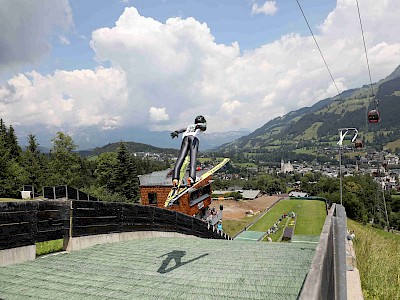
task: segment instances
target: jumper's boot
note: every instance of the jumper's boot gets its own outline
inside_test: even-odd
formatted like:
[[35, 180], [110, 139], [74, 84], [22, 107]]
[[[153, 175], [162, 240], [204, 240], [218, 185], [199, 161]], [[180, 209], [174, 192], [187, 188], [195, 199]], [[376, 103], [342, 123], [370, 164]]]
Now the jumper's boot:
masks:
[[177, 189], [179, 181], [178, 179], [173, 179], [172, 183], [173, 187], [172, 187], [175, 191]]
[[187, 186], [190, 188], [195, 182], [195, 181], [192, 177], [188, 177], [187, 182]]

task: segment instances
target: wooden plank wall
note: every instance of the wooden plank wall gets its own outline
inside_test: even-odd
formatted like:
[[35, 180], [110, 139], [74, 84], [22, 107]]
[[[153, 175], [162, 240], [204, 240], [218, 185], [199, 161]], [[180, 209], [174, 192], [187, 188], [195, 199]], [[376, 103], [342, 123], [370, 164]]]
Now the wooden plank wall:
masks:
[[14, 202], [0, 202], [0, 250], [24, 246], [32, 245], [36, 242], [65, 238], [69, 233], [70, 222], [70, 206], [69, 201], [16, 201]]
[[38, 202], [34, 201], [22, 201], [18, 202], [0, 202], [0, 250], [24, 246], [33, 245], [35, 241], [35, 231], [37, 218], [36, 213], [38, 206]]
[[46, 241], [50, 240], [61, 239], [69, 235], [70, 223], [70, 201], [64, 200], [58, 200], [54, 201], [39, 201], [39, 205], [37, 211], [37, 228], [35, 241], [38, 242]]
[[222, 235], [211, 228], [209, 228], [205, 222], [175, 211], [149, 206], [136, 205], [124, 203], [120, 203], [89, 201], [72, 201], [73, 210], [72, 215], [72, 237], [118, 232], [141, 231], [171, 231], [208, 238], [216, 238], [229, 239], [227, 235]]
[[[229, 239], [229, 236], [217, 232], [212, 228], [208, 228], [206, 223], [182, 213], [150, 206], [135, 205], [131, 204], [84, 200], [84, 201], [72, 200], [72, 237], [100, 234], [135, 231], [158, 231], [177, 232], [206, 238]], [[0, 202], [0, 250], [31, 245], [37, 242], [66, 238], [70, 235], [71, 200], [47, 200], [45, 201], [30, 201]]]

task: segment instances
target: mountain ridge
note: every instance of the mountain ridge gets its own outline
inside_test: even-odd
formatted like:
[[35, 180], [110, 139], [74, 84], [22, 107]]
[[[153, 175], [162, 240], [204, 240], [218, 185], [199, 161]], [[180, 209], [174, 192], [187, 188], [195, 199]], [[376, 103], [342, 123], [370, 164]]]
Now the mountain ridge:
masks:
[[[400, 65], [390, 75], [373, 84], [374, 91], [376, 91], [376, 99], [380, 100], [379, 105], [382, 121], [376, 124], [369, 124], [367, 120], [367, 113], [376, 106], [372, 93], [370, 85], [364, 85], [359, 88], [349, 89], [334, 97], [324, 99], [319, 101], [310, 107], [306, 107], [290, 112], [283, 116], [272, 119], [253, 132], [232, 142], [224, 144], [213, 150], [238, 156], [238, 152], [250, 153], [259, 152], [258, 156], [268, 160], [268, 153], [277, 159], [280, 153], [292, 152], [298, 154], [302, 152], [316, 156], [317, 149], [312, 153], [306, 148], [324, 148], [335, 145], [339, 128], [346, 127], [357, 127], [369, 146], [384, 147], [389, 138], [396, 140], [400, 138], [400, 117]], [[381, 137], [378, 143], [377, 136]]]

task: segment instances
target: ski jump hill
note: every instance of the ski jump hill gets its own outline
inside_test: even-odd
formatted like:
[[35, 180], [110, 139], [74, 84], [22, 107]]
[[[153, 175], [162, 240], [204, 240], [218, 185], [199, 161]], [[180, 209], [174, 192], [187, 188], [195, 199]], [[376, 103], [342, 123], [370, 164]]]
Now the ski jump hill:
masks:
[[[2, 232], [0, 239], [0, 299], [223, 299], [346, 299], [346, 252], [344, 248], [345, 238], [345, 213], [343, 207], [334, 204], [329, 212], [318, 244], [302, 243], [252, 243], [233, 240], [228, 236], [209, 227], [201, 221], [179, 213], [155, 207], [146, 207], [121, 203], [106, 203], [98, 201], [66, 200], [0, 202], [0, 221]], [[36, 242], [64, 238], [66, 251], [42, 257], [35, 258]], [[334, 241], [343, 240], [343, 245]]]

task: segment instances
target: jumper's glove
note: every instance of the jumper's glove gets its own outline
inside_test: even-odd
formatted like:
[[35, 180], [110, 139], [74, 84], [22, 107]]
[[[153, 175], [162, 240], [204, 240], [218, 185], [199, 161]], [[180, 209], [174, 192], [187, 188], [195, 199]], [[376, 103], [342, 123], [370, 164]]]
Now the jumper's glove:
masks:
[[171, 132], [171, 135], [172, 139], [176, 137], [178, 137], [179, 134], [178, 131], [173, 131], [175, 132]]

